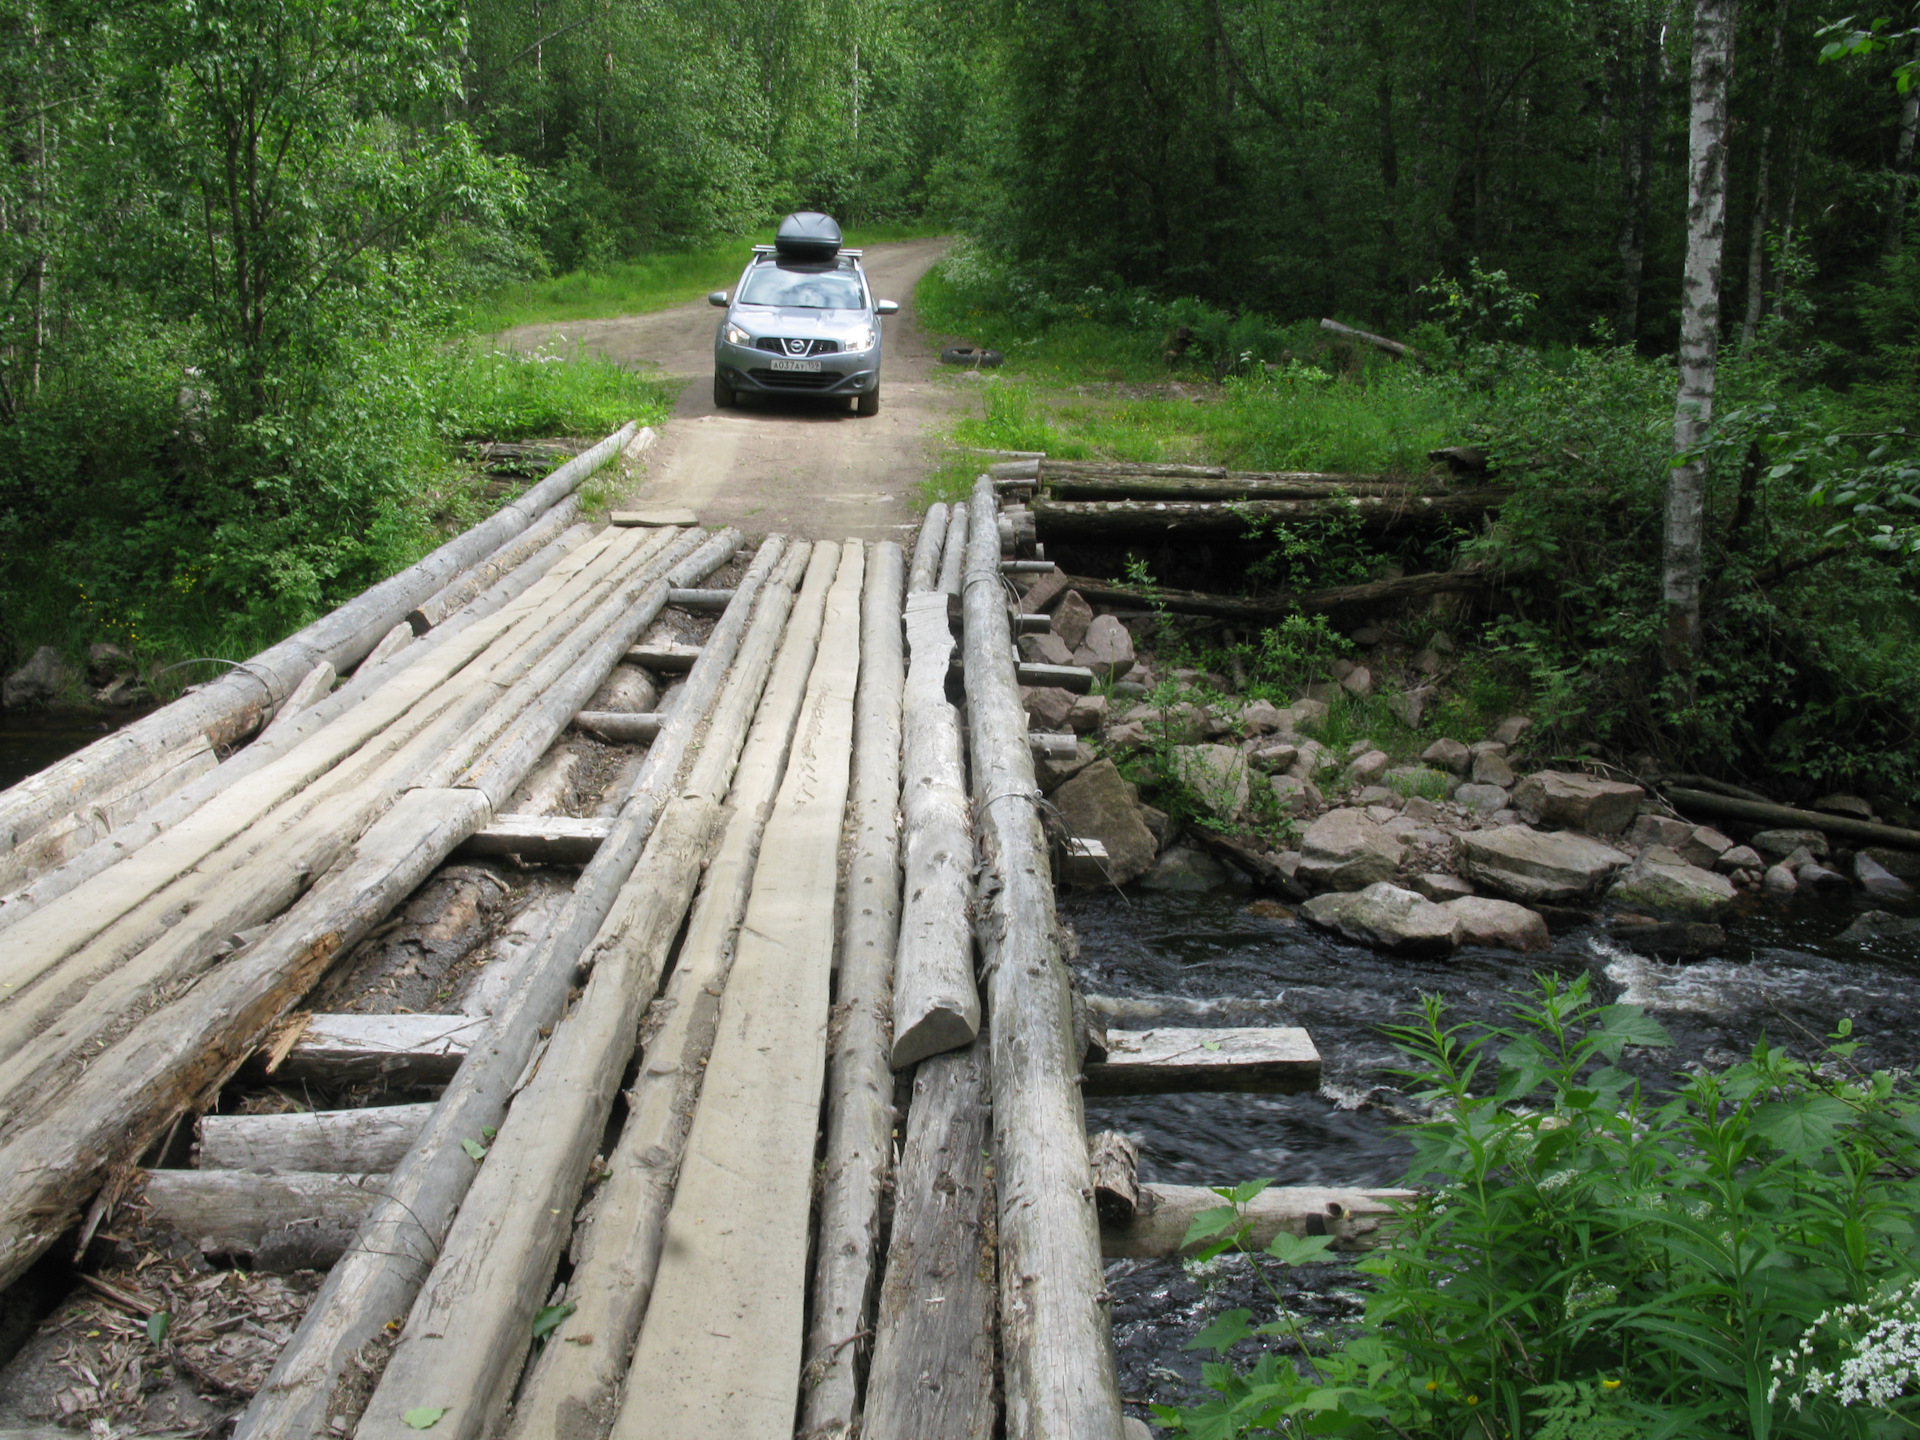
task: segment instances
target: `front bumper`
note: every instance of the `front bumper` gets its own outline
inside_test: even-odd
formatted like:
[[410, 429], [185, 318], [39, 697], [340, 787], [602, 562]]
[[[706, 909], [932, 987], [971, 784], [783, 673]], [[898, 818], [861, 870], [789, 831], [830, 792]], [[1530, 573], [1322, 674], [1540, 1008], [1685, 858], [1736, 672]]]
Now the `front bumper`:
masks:
[[734, 390], [770, 394], [811, 394], [837, 396], [863, 394], [877, 388], [880, 362], [879, 346], [867, 351], [814, 357], [822, 368], [817, 372], [775, 371], [770, 364], [776, 357], [772, 353], [721, 341], [715, 347], [715, 373]]

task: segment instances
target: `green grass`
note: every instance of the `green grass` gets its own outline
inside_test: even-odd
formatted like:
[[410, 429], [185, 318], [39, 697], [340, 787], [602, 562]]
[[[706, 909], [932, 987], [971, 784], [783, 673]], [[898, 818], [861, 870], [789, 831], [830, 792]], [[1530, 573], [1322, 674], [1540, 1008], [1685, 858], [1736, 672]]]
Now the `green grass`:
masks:
[[[740, 275], [752, 245], [770, 240], [771, 231], [730, 238], [700, 248], [642, 256], [593, 271], [578, 271], [551, 278], [508, 286], [473, 305], [468, 324], [476, 333], [489, 334], [523, 325], [609, 318], [658, 310], [696, 299], [713, 290], [730, 288]], [[856, 227], [846, 230], [846, 243], [853, 248], [941, 234], [939, 226], [894, 224]]]
[[560, 436], [600, 438], [633, 419], [645, 424], [661, 424], [671, 410], [672, 386], [576, 348], [566, 352], [549, 348], [523, 353], [511, 353], [469, 345], [452, 349], [443, 359], [432, 396], [437, 431], [449, 439], [513, 439]]

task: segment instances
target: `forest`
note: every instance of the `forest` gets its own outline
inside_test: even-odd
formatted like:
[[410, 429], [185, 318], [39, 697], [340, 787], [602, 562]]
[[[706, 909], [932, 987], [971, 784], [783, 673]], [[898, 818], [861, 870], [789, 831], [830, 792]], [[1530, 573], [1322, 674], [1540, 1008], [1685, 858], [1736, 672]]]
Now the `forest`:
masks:
[[[1669, 466], [1688, 221], [1693, 7], [1674, 0], [1109, 0], [598, 0], [5, 0], [0, 86], [0, 651], [115, 643], [150, 662], [245, 653], [410, 560], [491, 499], [460, 460], [469, 441], [599, 431], [666, 412], [662, 385], [579, 357], [498, 354], [475, 329], [504, 288], [737, 241], [796, 206], [960, 236], [922, 301], [936, 323], [1032, 359], [1173, 366], [1216, 388], [1238, 429], [1189, 444], [1219, 461], [1301, 461], [1280, 412], [1312, 390], [1323, 451], [1388, 467], [1418, 462], [1425, 438], [1482, 445], [1515, 476], [1516, 498], [1497, 534], [1460, 538], [1456, 561], [1499, 567], [1520, 597], [1489, 634], [1569, 736], [1820, 778], [1872, 768], [1891, 781], [1920, 774], [1913, 582], [1915, 471], [1907, 428], [1920, 382], [1920, 239], [1910, 222], [1920, 90], [1907, 84], [1919, 33], [1910, 14], [1833, 16], [1803, 0], [1747, 0], [1730, 18], [1718, 419], [1699, 441], [1708, 512], [1703, 668], [1678, 687], [1656, 680], [1660, 508]], [[1423, 372], [1325, 344], [1323, 316], [1402, 338], [1436, 362]]]

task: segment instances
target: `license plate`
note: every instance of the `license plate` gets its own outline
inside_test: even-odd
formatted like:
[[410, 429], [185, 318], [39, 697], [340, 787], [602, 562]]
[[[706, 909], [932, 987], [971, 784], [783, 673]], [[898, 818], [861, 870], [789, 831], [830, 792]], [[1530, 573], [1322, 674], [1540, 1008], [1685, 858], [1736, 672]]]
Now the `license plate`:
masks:
[[794, 372], [819, 373], [824, 368], [820, 360], [799, 360], [774, 358], [770, 363], [770, 368], [777, 372]]

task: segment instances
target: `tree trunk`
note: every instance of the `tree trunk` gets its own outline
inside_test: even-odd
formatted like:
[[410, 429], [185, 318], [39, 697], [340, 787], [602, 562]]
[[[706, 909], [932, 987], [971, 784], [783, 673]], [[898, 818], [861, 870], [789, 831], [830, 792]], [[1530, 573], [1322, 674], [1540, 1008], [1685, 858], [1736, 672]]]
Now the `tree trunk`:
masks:
[[1390, 497], [1368, 496], [1329, 499], [1251, 500], [1240, 502], [1163, 501], [1060, 501], [1037, 497], [1032, 508], [1043, 540], [1122, 540], [1147, 535], [1253, 537], [1261, 520], [1289, 522], [1351, 511], [1359, 517], [1363, 529], [1376, 534], [1409, 525], [1444, 520], [1472, 523], [1499, 507], [1508, 496], [1505, 490], [1481, 488], [1433, 496], [1406, 494]]
[[1775, 122], [1780, 102], [1781, 83], [1785, 67], [1784, 44], [1792, 0], [1779, 0], [1776, 11], [1764, 115], [1759, 136], [1753, 206], [1748, 243], [1745, 314], [1741, 334], [1741, 350], [1752, 346], [1764, 308], [1764, 245], [1770, 201], [1770, 180]]
[[[1883, 259], [1891, 257], [1898, 253], [1904, 238], [1908, 204], [1912, 189], [1912, 170], [1917, 138], [1920, 138], [1920, 84], [1911, 84], [1902, 99], [1900, 128], [1896, 148], [1893, 183], [1889, 211], [1881, 246]], [[1916, 36], [1911, 58], [1920, 66], [1920, 36]]]
[[195, 1161], [201, 1171], [225, 1171], [354, 1174], [385, 1174], [401, 1162], [432, 1114], [432, 1103], [341, 1110], [249, 1115], [205, 1115], [196, 1124]]
[[1728, 91], [1737, 0], [1695, 0], [1689, 157], [1688, 239], [1682, 293], [1682, 319], [1678, 358], [1680, 372], [1673, 437], [1677, 463], [1669, 470], [1662, 568], [1662, 660], [1667, 672], [1690, 679], [1699, 651], [1706, 467], [1703, 449], [1711, 424], [1720, 318], [1722, 252], [1724, 247], [1727, 180]]
[[919, 530], [908, 579], [907, 592], [912, 594], [936, 588], [948, 525], [949, 507], [942, 502], [930, 506]]
[[1640, 51], [1635, 68], [1637, 83], [1632, 124], [1623, 127], [1622, 216], [1617, 245], [1621, 266], [1617, 324], [1620, 343], [1631, 346], [1637, 342], [1643, 270], [1650, 206], [1654, 138], [1658, 112], [1658, 84], [1661, 54], [1659, 21], [1651, 16], [1639, 22], [1636, 32]]
[[569, 494], [523, 533], [512, 538], [408, 613], [405, 621], [414, 634], [423, 634], [435, 627], [537, 553], [555, 537], [578, 521], [580, 506], [578, 496]]

